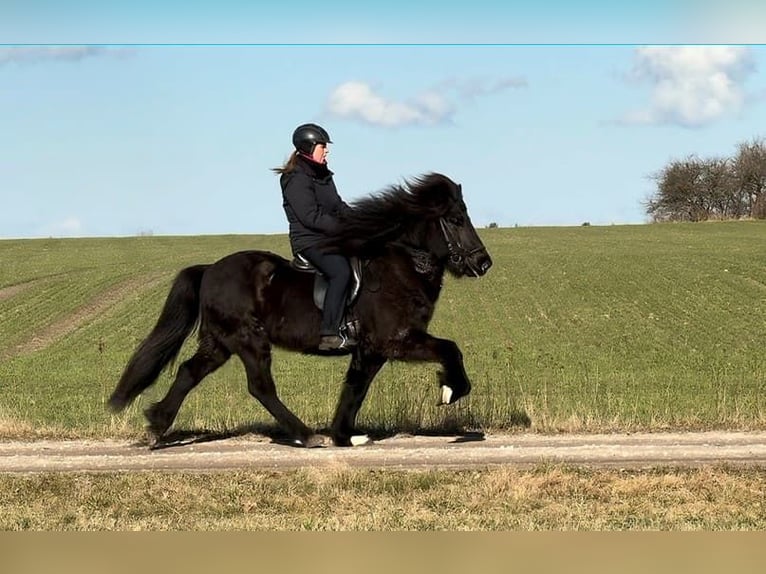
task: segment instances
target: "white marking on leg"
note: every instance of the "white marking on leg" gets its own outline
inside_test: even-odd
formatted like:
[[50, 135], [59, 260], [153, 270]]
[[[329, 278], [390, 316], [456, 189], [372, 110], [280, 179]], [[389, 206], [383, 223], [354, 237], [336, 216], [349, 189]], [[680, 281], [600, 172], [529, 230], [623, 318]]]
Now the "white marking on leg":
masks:
[[451, 397], [453, 392], [451, 388], [445, 385], [441, 385], [441, 398], [442, 404], [450, 404]]
[[351, 437], [350, 441], [352, 446], [361, 446], [369, 444], [372, 442], [368, 435], [355, 435]]

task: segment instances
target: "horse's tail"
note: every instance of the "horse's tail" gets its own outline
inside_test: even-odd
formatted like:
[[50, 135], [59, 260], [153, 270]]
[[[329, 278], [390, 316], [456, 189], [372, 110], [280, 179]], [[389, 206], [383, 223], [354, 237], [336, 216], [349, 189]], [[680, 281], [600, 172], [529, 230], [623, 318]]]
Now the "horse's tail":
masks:
[[205, 270], [211, 265], [203, 264], [186, 268], [180, 271], [171, 288], [155, 327], [133, 354], [108, 402], [108, 406], [114, 411], [121, 411], [156, 380], [165, 367], [177, 356], [184, 342], [197, 324], [199, 312], [199, 296], [201, 280]]

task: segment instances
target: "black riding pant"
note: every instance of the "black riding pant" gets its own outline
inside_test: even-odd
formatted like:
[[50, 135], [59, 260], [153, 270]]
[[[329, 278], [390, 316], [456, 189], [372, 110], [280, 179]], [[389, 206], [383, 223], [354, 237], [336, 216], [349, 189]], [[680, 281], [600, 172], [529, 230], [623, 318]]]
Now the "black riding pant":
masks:
[[325, 297], [322, 320], [320, 328], [320, 335], [337, 335], [344, 315], [345, 306], [351, 274], [350, 264], [344, 256], [334, 253], [326, 253], [315, 247], [310, 247], [301, 251], [305, 258], [324, 275], [328, 282], [328, 287]]

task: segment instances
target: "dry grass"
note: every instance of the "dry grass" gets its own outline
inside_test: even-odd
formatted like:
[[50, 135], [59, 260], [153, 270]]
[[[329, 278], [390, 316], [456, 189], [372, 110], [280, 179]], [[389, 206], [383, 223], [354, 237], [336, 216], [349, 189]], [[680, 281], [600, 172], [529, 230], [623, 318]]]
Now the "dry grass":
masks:
[[533, 530], [759, 530], [766, 528], [766, 474], [757, 469], [716, 467], [635, 471], [574, 469], [562, 466], [543, 466], [528, 470], [507, 467], [477, 471], [372, 471], [344, 468], [296, 471], [280, 473], [242, 471], [222, 473], [62, 474], [0, 475], [0, 530], [304, 530], [349, 531], [444, 530], [456, 531]]

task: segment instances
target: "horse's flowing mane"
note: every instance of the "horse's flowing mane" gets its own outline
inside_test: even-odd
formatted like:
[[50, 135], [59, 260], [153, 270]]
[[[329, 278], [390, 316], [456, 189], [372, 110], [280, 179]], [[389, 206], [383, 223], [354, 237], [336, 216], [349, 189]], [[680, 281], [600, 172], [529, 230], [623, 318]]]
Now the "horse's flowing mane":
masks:
[[351, 210], [343, 214], [340, 219], [340, 231], [329, 240], [333, 246], [337, 247], [347, 254], [354, 254], [373, 249], [400, 236], [414, 225], [424, 220], [437, 218], [444, 214], [448, 207], [454, 199], [456, 184], [446, 176], [436, 173], [429, 173], [424, 175], [404, 180], [404, 184], [392, 185], [379, 192], [351, 203]]

